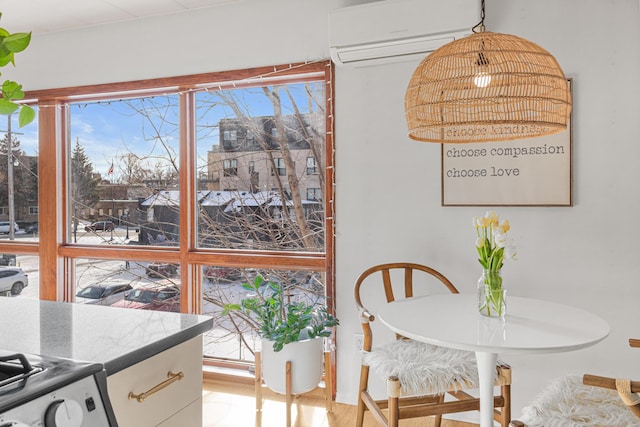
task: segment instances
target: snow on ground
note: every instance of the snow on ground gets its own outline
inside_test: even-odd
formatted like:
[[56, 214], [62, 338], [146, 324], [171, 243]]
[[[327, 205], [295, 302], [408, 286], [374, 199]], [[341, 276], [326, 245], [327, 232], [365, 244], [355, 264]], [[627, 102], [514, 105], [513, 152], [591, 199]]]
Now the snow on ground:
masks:
[[[110, 260], [76, 259], [76, 271], [77, 289], [105, 280], [124, 280], [130, 282], [134, 288], [140, 286], [180, 285], [179, 269], [176, 276], [169, 278], [151, 278], [146, 275], [147, 262], [129, 262], [128, 266], [125, 260]], [[252, 354], [241, 351], [240, 339], [238, 335], [229, 333], [231, 326], [226, 319], [216, 319], [214, 328], [204, 336], [205, 347], [204, 352], [218, 357], [253, 360]], [[216, 316], [223, 309], [213, 301], [239, 302], [247, 292], [242, 288], [242, 281], [217, 283], [205, 278], [203, 286], [202, 314]], [[138, 235], [133, 228], [128, 230], [129, 240], [126, 228], [117, 228], [112, 232], [86, 232], [80, 227], [76, 234], [71, 236], [71, 240], [78, 244], [99, 245], [127, 245], [137, 243]], [[19, 255], [16, 260], [18, 265], [28, 274], [29, 284], [17, 298], [39, 299], [39, 261], [36, 255]], [[15, 240], [22, 242], [38, 242], [38, 235], [25, 234], [22, 230], [15, 234]], [[0, 235], [0, 241], [9, 239], [9, 235]]]

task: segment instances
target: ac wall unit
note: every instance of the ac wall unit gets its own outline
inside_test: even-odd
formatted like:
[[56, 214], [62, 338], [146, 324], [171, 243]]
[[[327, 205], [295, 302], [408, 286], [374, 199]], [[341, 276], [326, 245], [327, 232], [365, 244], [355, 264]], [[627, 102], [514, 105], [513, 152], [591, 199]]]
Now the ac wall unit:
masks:
[[341, 8], [331, 12], [329, 18], [330, 53], [333, 61], [339, 65], [369, 65], [424, 57], [430, 52], [451, 41], [471, 34], [471, 28], [480, 21], [480, 0], [384, 0], [374, 2]]

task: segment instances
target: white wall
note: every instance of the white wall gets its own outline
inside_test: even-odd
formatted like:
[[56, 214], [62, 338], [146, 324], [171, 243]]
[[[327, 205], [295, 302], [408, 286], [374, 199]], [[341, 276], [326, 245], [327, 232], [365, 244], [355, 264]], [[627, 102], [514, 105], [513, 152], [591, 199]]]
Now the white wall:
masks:
[[[639, 222], [640, 96], [640, 19], [637, 1], [628, 0], [487, 0], [487, 28], [492, 31], [511, 33], [533, 40], [554, 54], [569, 77], [574, 78], [574, 208], [498, 208], [498, 214], [511, 220], [520, 260], [505, 267], [504, 280], [511, 294], [552, 300], [588, 309], [604, 317], [612, 326], [611, 336], [595, 347], [571, 353], [528, 356], [504, 356], [514, 369], [513, 402], [515, 415], [552, 378], [565, 373], [589, 373], [640, 378], [639, 353], [627, 348], [627, 337], [640, 337], [640, 229]], [[443, 271], [464, 292], [474, 292], [480, 269], [475, 256], [471, 217], [484, 213], [484, 208], [440, 207], [440, 149], [438, 145], [414, 142], [407, 139], [403, 111], [404, 92], [415, 61], [359, 69], [343, 68], [336, 69], [337, 290], [340, 325], [338, 341], [338, 401], [354, 403], [357, 384], [357, 359], [352, 350], [352, 335], [360, 330], [352, 294], [353, 281], [364, 268], [380, 262], [404, 260], [426, 263]], [[275, 0], [246, 2], [190, 13], [36, 37], [31, 47], [18, 57], [18, 69], [5, 71], [3, 77], [19, 78], [26, 90], [177, 75], [328, 58], [327, 12], [341, 2], [320, 0]]]
[[83, 29], [34, 36], [28, 49], [16, 56], [17, 68], [3, 68], [3, 78], [15, 78], [28, 90], [173, 76], [296, 62], [312, 61], [328, 57], [328, 12], [336, 0], [325, 1], [321, 0], [296, 1], [286, 0], [245, 0], [241, 2], [183, 13], [129, 21]]
[[[567, 373], [640, 377], [637, 350], [628, 349], [627, 338], [640, 336], [640, 310], [636, 309], [640, 296], [640, 227], [637, 219], [640, 208], [639, 127], [639, 2], [628, 0], [553, 1], [487, 0], [487, 30], [509, 33], [533, 40], [554, 54], [568, 76], [574, 78], [574, 207], [495, 208], [501, 216], [510, 219], [520, 259], [504, 268], [505, 283], [510, 294], [546, 299], [577, 306], [597, 313], [611, 323], [611, 334], [604, 342], [586, 350], [562, 354], [503, 357], [513, 366], [513, 407], [515, 416], [551, 378]], [[353, 280], [365, 268], [377, 263], [405, 260], [427, 263], [449, 276], [462, 292], [473, 292], [480, 270], [473, 247], [474, 241], [471, 217], [485, 213], [483, 208], [440, 207], [440, 147], [408, 140], [402, 109], [404, 90], [416, 63], [401, 63], [366, 69], [338, 69], [336, 73], [337, 209], [337, 275], [341, 318], [338, 389], [342, 400], [352, 401], [356, 386], [357, 370], [349, 342], [359, 327], [350, 299]]]

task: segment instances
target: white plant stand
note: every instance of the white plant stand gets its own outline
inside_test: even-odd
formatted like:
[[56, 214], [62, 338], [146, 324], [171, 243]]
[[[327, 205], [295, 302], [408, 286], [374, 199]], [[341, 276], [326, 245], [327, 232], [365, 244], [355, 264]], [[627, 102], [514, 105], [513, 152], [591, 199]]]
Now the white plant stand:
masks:
[[[255, 384], [256, 406], [256, 419], [260, 423], [256, 425], [261, 425], [262, 407], [263, 398], [262, 397], [262, 388], [266, 386], [263, 380], [262, 372], [261, 351], [255, 351]], [[325, 403], [327, 412], [332, 412], [332, 404], [333, 400], [332, 395], [333, 391], [333, 387], [331, 371], [331, 354], [328, 350], [323, 353], [324, 361], [324, 371]], [[291, 409], [294, 395], [291, 391], [292, 378], [293, 374], [291, 361], [286, 361], [286, 366], [285, 370], [286, 378], [286, 390], [285, 394], [286, 410], [286, 427], [291, 427], [292, 423], [291, 414]]]

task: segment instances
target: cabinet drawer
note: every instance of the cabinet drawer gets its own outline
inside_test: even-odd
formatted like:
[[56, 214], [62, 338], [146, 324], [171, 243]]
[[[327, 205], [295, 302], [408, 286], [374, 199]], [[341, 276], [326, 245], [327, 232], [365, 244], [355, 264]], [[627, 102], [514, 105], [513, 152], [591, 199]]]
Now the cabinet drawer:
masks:
[[[198, 336], [108, 377], [107, 382], [109, 395], [119, 426], [125, 427], [155, 426], [202, 397], [202, 337]], [[185, 376], [180, 380], [175, 381], [153, 393], [148, 393], [147, 397], [141, 402], [134, 398], [129, 398], [130, 393], [137, 395], [147, 392], [167, 380], [169, 372], [176, 374], [181, 373]]]
[[158, 425], [157, 427], [202, 427], [203, 421], [202, 396], [197, 401], [193, 402], [188, 406]]

